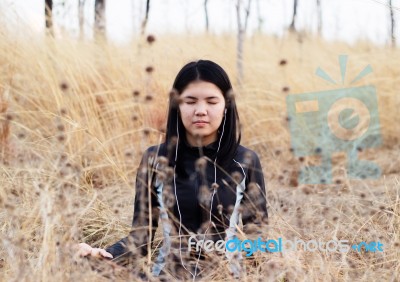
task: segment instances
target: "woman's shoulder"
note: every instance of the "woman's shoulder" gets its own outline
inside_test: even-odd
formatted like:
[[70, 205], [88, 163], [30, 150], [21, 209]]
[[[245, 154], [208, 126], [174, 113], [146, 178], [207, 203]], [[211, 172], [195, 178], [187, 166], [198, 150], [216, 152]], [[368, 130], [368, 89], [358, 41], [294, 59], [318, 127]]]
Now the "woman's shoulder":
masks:
[[167, 154], [167, 147], [165, 142], [159, 144], [153, 145], [149, 147], [145, 150], [144, 155], [149, 155], [166, 156]]
[[257, 157], [258, 159], [258, 156], [256, 152], [251, 149], [248, 148], [242, 145], [239, 145], [237, 150], [236, 157], [242, 156], [243, 157]]
[[241, 163], [250, 164], [248, 165], [252, 164], [259, 163], [259, 157], [257, 153], [251, 149], [248, 148], [242, 145], [239, 145], [235, 156], [234, 160]]
[[163, 156], [165, 152], [166, 154], [167, 148], [167, 147], [164, 141], [164, 143], [156, 144], [158, 145], [153, 145], [147, 148], [145, 152], [144, 150], [144, 154], [157, 154], [159, 156]]

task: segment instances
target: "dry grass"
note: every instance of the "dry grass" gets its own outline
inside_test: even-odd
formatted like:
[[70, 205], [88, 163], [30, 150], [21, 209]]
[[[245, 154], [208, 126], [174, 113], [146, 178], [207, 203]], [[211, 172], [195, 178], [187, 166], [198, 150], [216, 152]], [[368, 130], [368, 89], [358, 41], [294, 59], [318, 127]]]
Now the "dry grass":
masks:
[[[135, 173], [144, 149], [160, 140], [165, 117], [168, 91], [177, 72], [183, 64], [193, 59], [204, 58], [215, 60], [225, 67], [234, 81], [235, 53], [235, 38], [231, 36], [163, 36], [150, 45], [140, 38], [125, 46], [60, 39], [52, 40], [37, 36], [18, 38], [0, 29], [0, 142], [1, 146], [0, 193], [0, 227], [1, 231], [0, 260], [0, 279], [6, 281], [62, 281], [66, 280], [105, 281], [110, 277], [95, 270], [94, 263], [73, 259], [72, 246], [77, 242], [87, 242], [93, 246], [104, 247], [127, 234], [132, 217]], [[398, 281], [400, 277], [399, 231], [400, 221], [400, 119], [397, 112], [400, 105], [400, 71], [399, 50], [377, 47], [362, 42], [353, 46], [306, 37], [301, 40], [291, 37], [280, 39], [259, 35], [247, 39], [245, 46], [245, 82], [242, 88], [235, 87], [243, 126], [243, 144], [259, 152], [267, 183], [270, 219], [267, 229], [262, 231], [270, 238], [292, 238], [296, 236], [303, 239], [366, 241], [382, 241], [385, 252], [369, 253], [344, 253], [298, 252], [286, 254], [257, 254], [254, 261], [247, 261], [248, 280], [309, 281], [375, 280]], [[334, 155], [334, 185], [298, 185], [296, 176], [301, 164], [310, 160], [298, 160], [290, 151], [290, 137], [287, 124], [285, 98], [288, 93], [312, 92], [343, 87], [330, 85], [314, 75], [316, 67], [321, 67], [334, 78], [340, 77], [337, 57], [340, 53], [349, 55], [347, 77], [349, 82], [366, 64], [371, 64], [375, 72], [362, 80], [357, 85], [372, 84], [377, 87], [383, 146], [362, 152], [360, 156], [373, 160], [381, 166], [383, 174], [379, 180], [349, 180], [346, 176], [344, 154]], [[226, 280], [228, 271], [222, 263], [218, 269], [210, 274], [214, 280]], [[146, 72], [147, 66], [153, 66], [154, 72]], [[282, 58], [288, 63], [279, 65]]]

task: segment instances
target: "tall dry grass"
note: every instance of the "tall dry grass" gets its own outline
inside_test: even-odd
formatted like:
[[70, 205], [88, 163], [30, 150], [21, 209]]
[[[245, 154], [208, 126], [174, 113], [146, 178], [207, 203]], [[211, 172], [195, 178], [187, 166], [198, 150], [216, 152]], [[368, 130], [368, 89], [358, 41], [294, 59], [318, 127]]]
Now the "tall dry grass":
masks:
[[[178, 70], [189, 60], [205, 58], [219, 62], [235, 81], [235, 37], [230, 35], [159, 36], [152, 45], [140, 38], [120, 47], [109, 43], [78, 42], [67, 38], [54, 40], [36, 35], [17, 35], [0, 29], [0, 140], [1, 144], [0, 209], [1, 244], [0, 249], [0, 279], [6, 281], [97, 281], [128, 278], [104, 263], [74, 257], [73, 246], [80, 241], [99, 247], [107, 246], [128, 233], [132, 216], [135, 175], [143, 150], [162, 139], [169, 89]], [[399, 231], [400, 219], [400, 119], [398, 115], [400, 104], [400, 51], [361, 42], [352, 46], [337, 42], [328, 42], [312, 37], [295, 37], [275, 38], [263, 35], [256, 35], [246, 39], [244, 52], [245, 80], [242, 87], [235, 86], [243, 132], [243, 144], [255, 150], [261, 158], [267, 185], [267, 197], [270, 217], [269, 224], [263, 234], [269, 238], [303, 239], [365, 241], [382, 241], [385, 252], [339, 253], [307, 252], [256, 254], [255, 260], [247, 260], [247, 280], [310, 281], [375, 280], [398, 281], [400, 277]], [[296, 158], [290, 150], [290, 135], [288, 130], [285, 98], [287, 94], [310, 92], [341, 88], [341, 85], [330, 85], [314, 75], [316, 67], [320, 67], [338, 80], [340, 73], [337, 58], [340, 53], [349, 55], [346, 82], [354, 78], [365, 65], [370, 64], [375, 71], [357, 84], [373, 84], [377, 88], [383, 146], [359, 152], [361, 157], [375, 161], [382, 167], [382, 177], [377, 180], [349, 180], [346, 176], [346, 155], [334, 154], [334, 185], [300, 185], [297, 181], [297, 172], [302, 165], [312, 162], [311, 158]], [[229, 278], [226, 263], [220, 262], [220, 266], [206, 278], [221, 281]]]

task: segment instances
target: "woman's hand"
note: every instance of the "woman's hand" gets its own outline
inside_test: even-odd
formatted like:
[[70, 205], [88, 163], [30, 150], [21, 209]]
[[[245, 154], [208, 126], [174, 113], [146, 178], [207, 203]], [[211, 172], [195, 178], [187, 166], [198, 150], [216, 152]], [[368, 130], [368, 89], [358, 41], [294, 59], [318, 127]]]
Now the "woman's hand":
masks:
[[93, 248], [89, 245], [85, 243], [80, 243], [78, 246], [78, 250], [77, 254], [82, 257], [90, 256], [98, 258], [108, 258], [112, 259], [113, 258], [112, 254], [108, 253], [106, 250], [99, 248]]

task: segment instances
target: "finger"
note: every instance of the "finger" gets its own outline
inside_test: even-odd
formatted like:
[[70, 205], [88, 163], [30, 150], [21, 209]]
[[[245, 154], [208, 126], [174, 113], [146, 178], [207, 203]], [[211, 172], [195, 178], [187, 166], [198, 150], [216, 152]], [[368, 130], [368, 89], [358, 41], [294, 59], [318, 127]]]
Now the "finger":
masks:
[[91, 254], [91, 250], [84, 250], [80, 251], [80, 256], [85, 257]]
[[83, 243], [80, 243], [79, 246], [78, 254], [81, 256], [86, 256], [90, 254], [91, 254], [92, 248], [92, 247], [87, 244]]
[[90, 254], [92, 257], [100, 257], [100, 249], [98, 248], [92, 248]]
[[112, 254], [111, 254], [105, 250], [103, 249], [100, 250], [100, 255], [106, 258], [111, 258], [111, 259], [113, 258]]

